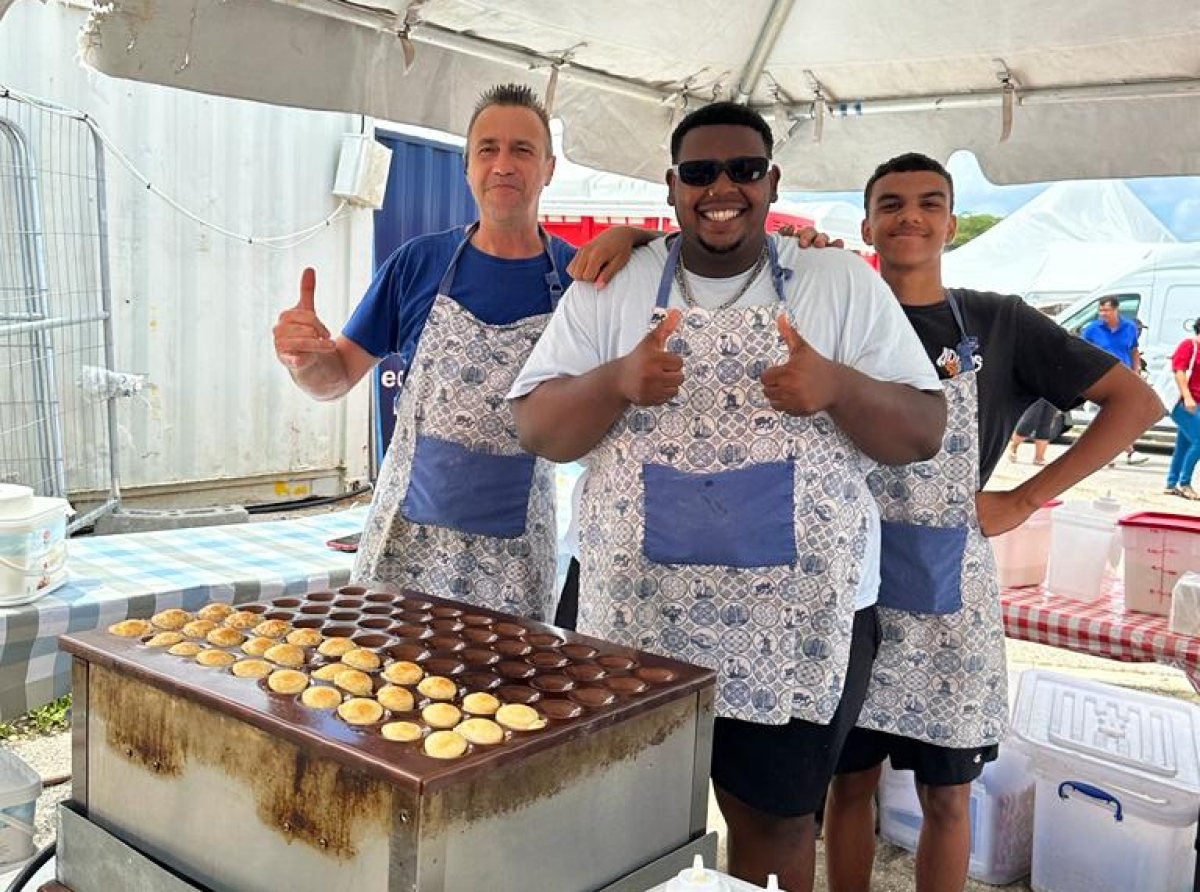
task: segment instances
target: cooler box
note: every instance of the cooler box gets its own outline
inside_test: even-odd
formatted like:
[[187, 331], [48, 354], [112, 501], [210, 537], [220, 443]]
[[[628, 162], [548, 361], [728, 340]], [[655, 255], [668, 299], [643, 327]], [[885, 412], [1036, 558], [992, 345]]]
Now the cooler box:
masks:
[[[998, 885], [1014, 882], [1030, 872], [1033, 835], [1034, 780], [1029, 771], [1029, 760], [1024, 754], [1005, 744], [998, 759], [986, 766], [981, 777], [971, 785], [970, 808], [971, 838], [969, 875], [981, 882]], [[885, 762], [879, 788], [879, 833], [883, 839], [915, 853], [923, 820], [912, 771], [894, 771], [889, 762]]]
[[1125, 561], [1125, 606], [1127, 611], [1137, 611], [1166, 616], [1170, 613], [1171, 593], [1179, 577], [1188, 571], [1200, 571], [1200, 518], [1161, 512], [1138, 512], [1120, 518]]
[[1037, 892], [1184, 892], [1191, 891], [1195, 860], [1194, 845], [1200, 794], [1200, 708], [1184, 701], [1137, 692], [1050, 672], [1029, 669], [1023, 673], [1014, 716], [1013, 735], [1032, 760], [1036, 783], [1031, 887]]
[[1045, 580], [1050, 552], [1053, 515], [1051, 511], [1062, 502], [1056, 500], [1046, 503], [1018, 527], [990, 540], [996, 561], [1000, 585], [1004, 587], [1019, 587], [1039, 585]]

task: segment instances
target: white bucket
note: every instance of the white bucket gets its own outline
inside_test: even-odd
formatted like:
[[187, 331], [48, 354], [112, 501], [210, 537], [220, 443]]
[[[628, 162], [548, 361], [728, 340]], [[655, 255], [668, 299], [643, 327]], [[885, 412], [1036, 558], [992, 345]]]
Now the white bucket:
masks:
[[34, 854], [34, 824], [37, 800], [42, 790], [41, 778], [35, 771], [14, 753], [6, 749], [0, 749], [0, 865], [26, 860]]
[[67, 558], [66, 529], [68, 517], [73, 511], [65, 499], [34, 496], [28, 486], [0, 485], [0, 607], [14, 606], [31, 602], [49, 593], [67, 580], [66, 562]]

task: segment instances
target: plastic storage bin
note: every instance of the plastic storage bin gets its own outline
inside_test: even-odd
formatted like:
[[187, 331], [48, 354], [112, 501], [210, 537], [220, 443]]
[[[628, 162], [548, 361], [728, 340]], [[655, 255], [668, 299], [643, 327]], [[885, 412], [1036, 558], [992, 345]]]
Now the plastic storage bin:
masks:
[[0, 607], [29, 603], [50, 592], [66, 581], [66, 525], [71, 509], [66, 499], [37, 497], [29, 487], [1, 484], [0, 489]]
[[1061, 502], [1057, 500], [1047, 503], [1017, 528], [991, 539], [1001, 587], [1020, 587], [1038, 585], [1045, 581], [1050, 551], [1053, 517], [1053, 511]]
[[764, 888], [732, 877], [704, 865], [701, 856], [696, 855], [693, 867], [681, 871], [678, 876], [665, 883], [654, 887], [646, 892], [779, 892], [778, 882], [773, 874], [768, 880], [768, 885]]
[[1014, 716], [1014, 737], [1031, 758], [1036, 784], [1031, 886], [1038, 892], [1184, 892], [1192, 887], [1197, 812], [1200, 802], [1200, 708], [1183, 701], [1132, 691], [1042, 670], [1028, 670], [1023, 673]]
[[1200, 636], [1200, 572], [1186, 572], [1177, 581], [1172, 591], [1169, 624], [1170, 630], [1178, 634], [1193, 636]]
[[1125, 606], [1127, 611], [1136, 611], [1168, 616], [1170, 611], [1171, 593], [1176, 582], [1186, 571], [1200, 571], [1200, 518], [1160, 512], [1138, 512], [1120, 519], [1125, 565]]
[[1065, 503], [1055, 510], [1047, 577], [1047, 588], [1051, 594], [1086, 601], [1097, 601], [1104, 593], [1104, 582], [1113, 559], [1117, 530], [1117, 519], [1115, 513], [1088, 503]]
[[[1034, 780], [1029, 771], [1029, 760], [1026, 754], [1004, 744], [997, 760], [985, 766], [983, 774], [972, 784], [970, 800], [971, 844], [968, 872], [970, 876], [984, 883], [1003, 885], [1021, 878], [1030, 872], [1033, 837]], [[915, 851], [923, 820], [912, 771], [896, 771], [885, 763], [879, 789], [879, 831], [882, 838], [909, 851]]]
[[0, 865], [26, 860], [34, 854], [34, 823], [37, 800], [42, 790], [41, 777], [13, 752], [0, 748]]

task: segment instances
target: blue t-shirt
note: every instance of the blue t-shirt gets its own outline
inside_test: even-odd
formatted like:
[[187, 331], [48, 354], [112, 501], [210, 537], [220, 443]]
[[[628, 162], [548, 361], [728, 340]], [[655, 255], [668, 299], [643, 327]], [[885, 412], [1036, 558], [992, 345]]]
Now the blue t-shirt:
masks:
[[[406, 370], [410, 365], [441, 281], [465, 232], [462, 226], [450, 230], [414, 238], [397, 249], [379, 269], [365, 295], [342, 331], [345, 336], [378, 358], [397, 352]], [[450, 295], [467, 310], [486, 324], [503, 325], [553, 310], [545, 277], [552, 268], [545, 254], [521, 260], [494, 257], [468, 244], [460, 257]], [[559, 238], [549, 237], [564, 292], [572, 281], [565, 269], [575, 254], [575, 248]]]
[[1085, 326], [1080, 335], [1083, 339], [1115, 356], [1128, 367], [1133, 368], [1133, 350], [1138, 346], [1138, 329], [1136, 323], [1123, 317], [1115, 330], [1110, 329], [1103, 320], [1097, 319]]

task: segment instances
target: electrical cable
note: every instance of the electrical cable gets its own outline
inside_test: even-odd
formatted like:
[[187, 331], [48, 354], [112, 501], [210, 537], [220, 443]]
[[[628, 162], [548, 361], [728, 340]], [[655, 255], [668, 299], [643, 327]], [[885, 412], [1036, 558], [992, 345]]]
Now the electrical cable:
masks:
[[312, 496], [295, 500], [267, 503], [245, 506], [247, 513], [252, 515], [317, 507], [333, 504], [363, 495], [372, 491], [373, 487], [369, 485], [362, 485], [345, 493], [333, 496]]

